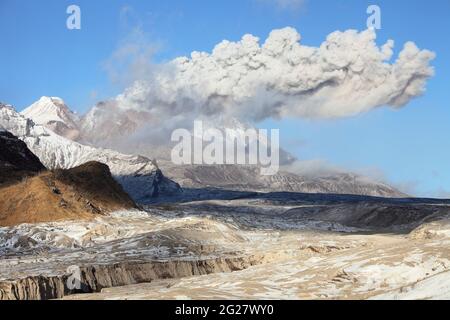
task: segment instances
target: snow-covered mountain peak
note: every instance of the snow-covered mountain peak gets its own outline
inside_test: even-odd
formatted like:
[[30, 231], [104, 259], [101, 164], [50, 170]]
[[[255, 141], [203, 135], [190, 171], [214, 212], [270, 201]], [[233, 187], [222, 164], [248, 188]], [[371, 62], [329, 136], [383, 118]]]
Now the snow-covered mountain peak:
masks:
[[43, 96], [37, 101], [21, 112], [24, 116], [32, 119], [35, 118], [34, 120], [36, 124], [44, 124], [51, 121], [58, 121], [65, 122], [69, 119], [70, 120], [74, 120], [78, 118], [76, 114], [72, 112], [61, 98], [55, 97], [49, 97]]
[[144, 201], [148, 198], [164, 192], [176, 192], [180, 189], [177, 184], [165, 178], [155, 163], [146, 157], [124, 154], [112, 150], [90, 147], [65, 138], [57, 134], [43, 126], [36, 124], [31, 120], [26, 118], [17, 112], [11, 106], [0, 104], [0, 125], [26, 143], [28, 147], [40, 160], [48, 169], [69, 169], [91, 161], [97, 161], [108, 165], [112, 174], [123, 187], [132, 197], [138, 201]]
[[79, 135], [79, 118], [75, 113], [71, 111], [62, 99], [57, 97], [48, 97], [44, 96], [20, 113], [27, 118], [32, 119], [34, 123], [44, 126], [60, 135], [75, 140]]
[[11, 105], [0, 103], [0, 124], [5, 130], [9, 131], [18, 137], [22, 137], [27, 136], [30, 132], [30, 128], [35, 125], [32, 120], [25, 118], [15, 111], [15, 110]]

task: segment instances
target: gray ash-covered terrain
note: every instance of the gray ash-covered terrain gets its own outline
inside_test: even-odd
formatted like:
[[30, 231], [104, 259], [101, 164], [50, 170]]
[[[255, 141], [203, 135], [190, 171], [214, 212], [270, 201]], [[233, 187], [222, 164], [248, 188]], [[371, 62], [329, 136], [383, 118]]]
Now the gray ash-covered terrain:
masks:
[[[395, 199], [361, 196], [286, 193], [243, 193], [216, 191], [215, 197], [200, 201], [166, 201], [146, 206], [144, 211], [124, 211], [86, 221], [22, 225], [0, 229], [0, 297], [4, 299], [43, 299], [58, 298], [93, 299], [126, 298], [132, 299], [225, 298], [324, 299], [375, 298], [449, 271], [450, 265], [450, 226], [449, 221], [450, 201], [427, 199]], [[81, 271], [81, 289], [69, 290], [66, 285], [74, 266]], [[446, 293], [439, 291], [435, 295]]]

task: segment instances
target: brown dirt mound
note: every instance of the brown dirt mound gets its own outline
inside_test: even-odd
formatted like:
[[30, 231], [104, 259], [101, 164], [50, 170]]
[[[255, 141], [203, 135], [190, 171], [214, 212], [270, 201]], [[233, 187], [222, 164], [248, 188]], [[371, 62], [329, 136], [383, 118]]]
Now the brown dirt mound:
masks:
[[10, 226], [25, 223], [35, 223], [68, 220], [93, 218], [97, 215], [104, 215], [116, 210], [137, 208], [136, 204], [112, 177], [108, 166], [97, 162], [90, 162], [69, 170], [60, 170], [42, 173], [34, 177], [26, 178], [19, 183], [9, 186], [0, 189], [0, 226]]

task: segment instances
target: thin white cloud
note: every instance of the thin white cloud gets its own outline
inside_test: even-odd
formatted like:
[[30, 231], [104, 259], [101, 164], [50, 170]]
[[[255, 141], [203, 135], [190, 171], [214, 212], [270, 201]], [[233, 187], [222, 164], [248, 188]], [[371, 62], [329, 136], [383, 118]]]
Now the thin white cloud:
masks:
[[290, 10], [297, 10], [304, 6], [306, 2], [306, 0], [255, 0], [266, 5], [270, 5], [274, 6], [279, 9], [285, 10], [289, 9]]
[[306, 0], [270, 0], [273, 1], [280, 7], [284, 9], [294, 8], [297, 9], [304, 5], [305, 1]]
[[151, 71], [153, 67], [151, 62], [153, 55], [158, 51], [159, 46], [153, 42], [149, 41], [147, 35], [142, 31], [141, 27], [136, 27], [131, 30], [127, 36], [122, 39], [114, 52], [103, 62], [102, 66], [114, 83], [117, 83], [129, 85], [135, 81], [146, 77]]
[[332, 164], [322, 159], [311, 159], [309, 160], [297, 160], [287, 165], [283, 166], [283, 170], [303, 176], [313, 176], [315, 177], [332, 175], [347, 172], [349, 171], [345, 169]]
[[135, 81], [140, 79], [144, 79], [151, 73], [154, 66], [152, 62], [152, 57], [161, 49], [162, 45], [152, 39], [149, 34], [144, 31], [144, 23], [139, 14], [131, 6], [123, 6], [120, 12], [120, 28], [119, 37], [120, 39], [116, 48], [112, 53], [102, 64], [103, 68], [107, 73], [113, 83], [129, 86]]

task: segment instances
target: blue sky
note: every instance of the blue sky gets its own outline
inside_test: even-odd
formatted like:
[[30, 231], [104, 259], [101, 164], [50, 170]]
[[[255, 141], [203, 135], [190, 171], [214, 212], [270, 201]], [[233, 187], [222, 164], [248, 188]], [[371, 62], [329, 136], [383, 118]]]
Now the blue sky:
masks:
[[[112, 82], [104, 66], [112, 54], [133, 28], [140, 25], [148, 42], [159, 49], [153, 58], [155, 62], [162, 62], [195, 51], [209, 51], [222, 39], [239, 40], [243, 34], [250, 33], [265, 39], [271, 30], [287, 26], [295, 27], [302, 35], [302, 44], [317, 46], [334, 30], [365, 29], [367, 16], [366, 9], [369, 4], [378, 4], [382, 11], [382, 30], [378, 31], [378, 43], [383, 43], [389, 38], [395, 40], [398, 51], [406, 41], [414, 41], [420, 48], [435, 51], [437, 56], [433, 63], [437, 74], [428, 82], [426, 94], [396, 111], [384, 107], [353, 118], [315, 121], [292, 119], [279, 122], [270, 120], [262, 123], [260, 127], [280, 127], [283, 144], [300, 159], [322, 159], [336, 165], [355, 170], [379, 172], [389, 181], [419, 195], [432, 196], [450, 196], [449, 144], [450, 128], [448, 124], [450, 119], [450, 46], [447, 34], [450, 29], [450, 0], [415, 1], [399, 0], [378, 1], [348, 0], [333, 1], [305, 0], [300, 6], [284, 8], [275, 0], [222, 1], [190, 0], [169, 1], [57, 0], [0, 0], [0, 37], [1, 41], [0, 60], [0, 100], [15, 105], [20, 111], [43, 95], [60, 96], [75, 110], [82, 113], [99, 100], [121, 93], [125, 84]], [[65, 27], [67, 16], [66, 9], [69, 4], [78, 4], [82, 11], [82, 29], [70, 31]], [[123, 18], [124, 8], [131, 8], [131, 14]]]

